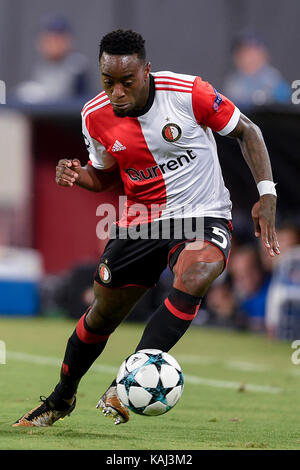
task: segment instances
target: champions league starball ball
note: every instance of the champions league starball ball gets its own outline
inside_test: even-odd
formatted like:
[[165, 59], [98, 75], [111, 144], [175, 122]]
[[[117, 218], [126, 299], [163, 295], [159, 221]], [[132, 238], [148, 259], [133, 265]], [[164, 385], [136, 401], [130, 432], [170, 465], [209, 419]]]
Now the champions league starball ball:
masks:
[[117, 375], [117, 394], [122, 403], [135, 413], [148, 416], [157, 416], [165, 413], [172, 409], [181, 397], [184, 385], [183, 374], [180, 366], [176, 360], [169, 354], [160, 350], [154, 349], [145, 349], [137, 352], [128, 357], [122, 364]]

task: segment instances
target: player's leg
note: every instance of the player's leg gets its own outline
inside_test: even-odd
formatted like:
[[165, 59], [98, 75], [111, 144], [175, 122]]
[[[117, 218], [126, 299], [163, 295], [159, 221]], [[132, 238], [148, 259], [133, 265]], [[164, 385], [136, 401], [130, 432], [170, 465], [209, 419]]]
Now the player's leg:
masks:
[[[154, 313], [146, 327], [142, 337], [135, 351], [143, 349], [160, 349], [164, 351], [168, 351], [175, 345], [185, 332], [196, 315], [200, 306], [201, 300], [211, 284], [219, 275], [224, 270], [224, 257], [217, 248], [204, 242], [195, 245], [189, 244], [188, 247], [194, 246], [193, 254], [191, 256], [191, 249], [185, 248], [180, 254], [173, 270], [175, 275], [173, 287], [167, 298]], [[109, 413], [109, 407], [103, 406], [108, 393], [114, 403], [119, 402], [116, 391], [116, 381], [114, 381], [103, 396], [100, 399], [99, 404], [103, 411]], [[124, 421], [117, 418], [114, 424], [119, 424]]]
[[168, 296], [151, 318], [138, 345], [137, 350], [145, 348], [156, 348], [167, 351], [173, 347], [186, 331], [199, 310], [202, 299], [212, 283], [223, 271], [230, 253], [232, 224], [224, 219], [207, 217], [201, 221], [200, 231], [196, 223], [194, 227], [198, 236], [193, 240], [189, 239], [178, 243], [173, 246], [169, 254], [169, 264], [174, 274], [174, 280], [173, 287]]
[[225, 263], [223, 254], [217, 247], [212, 245], [207, 242], [196, 241], [187, 245], [181, 252], [173, 268], [174, 276], [174, 283], [169, 295], [153, 315], [146, 327], [136, 350], [151, 348], [156, 348], [165, 351], [169, 351], [179, 340], [188, 328], [198, 311], [203, 297], [214, 280], [220, 275], [224, 268]]
[[[175, 345], [185, 332], [198, 312], [202, 298], [212, 283], [220, 274], [223, 271], [225, 262], [223, 254], [214, 246], [201, 242], [201, 244], [195, 242], [193, 253], [191, 257], [191, 250], [186, 248], [181, 252], [175, 265], [173, 270], [175, 275], [173, 287], [168, 296], [162, 304], [154, 313], [146, 327], [140, 342], [136, 348], [136, 351], [144, 349], [159, 349], [164, 351], [168, 351]], [[116, 390], [116, 381], [114, 381], [106, 393], [109, 393], [114, 402], [120, 404]], [[122, 420], [118, 417], [115, 421], [115, 424], [119, 424], [128, 420]], [[104, 399], [106, 394], [104, 394], [99, 403]]]
[[73, 411], [76, 401], [76, 392], [80, 380], [97, 358], [102, 352], [110, 335], [130, 311], [136, 303], [146, 292], [147, 288], [133, 286], [122, 288], [108, 288], [95, 283], [94, 287], [95, 299], [92, 305], [86, 313], [82, 316], [68, 341], [61, 371], [60, 381], [48, 398], [44, 399], [42, 405], [28, 412], [17, 421], [14, 426], [48, 426], [54, 423], [58, 419]]
[[[174, 273], [174, 283], [170, 293], [162, 304], [154, 313], [146, 327], [136, 350], [152, 348], [168, 351], [175, 345], [185, 332], [198, 312], [203, 297], [212, 283], [223, 271], [230, 252], [231, 227], [218, 219], [209, 219], [204, 226], [204, 241], [183, 241], [172, 247], [169, 264]], [[108, 390], [114, 394], [114, 398], [118, 399], [116, 393], [116, 380]]]
[[100, 285], [95, 282], [94, 287], [95, 299], [92, 305], [79, 321], [72, 335], [69, 339], [61, 371], [61, 381], [57, 388], [59, 394], [65, 398], [70, 398], [76, 391], [79, 381], [102, 352], [111, 334], [127, 315], [136, 303], [146, 292], [147, 288], [133, 286], [122, 288], [111, 288]]

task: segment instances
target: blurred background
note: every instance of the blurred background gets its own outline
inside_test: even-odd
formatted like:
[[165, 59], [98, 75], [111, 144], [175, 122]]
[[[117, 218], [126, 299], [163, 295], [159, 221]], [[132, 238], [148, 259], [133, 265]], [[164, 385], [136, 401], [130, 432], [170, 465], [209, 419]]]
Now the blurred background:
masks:
[[[148, 57], [154, 71], [167, 70], [201, 76], [230, 98], [261, 128], [269, 151], [278, 193], [278, 234], [282, 255], [275, 262], [270, 259], [259, 241], [254, 238], [250, 209], [259, 196], [236, 141], [215, 135], [225, 182], [230, 191], [233, 204], [233, 248], [227, 271], [212, 285], [194, 325], [247, 330], [281, 339], [294, 339], [300, 336], [300, 227], [299, 153], [300, 105], [292, 102], [293, 82], [300, 79], [298, 55], [300, 3], [296, 0], [251, 0], [180, 1], [176, 0], [53, 0], [0, 0], [0, 79], [6, 85], [6, 104], [0, 104], [0, 315], [55, 316], [79, 318], [93, 299], [92, 289], [93, 275], [106, 242], [96, 237], [96, 207], [104, 201], [118, 205], [118, 193], [93, 194], [78, 188], [66, 189], [55, 185], [55, 166], [60, 157], [79, 158], [84, 165], [88, 158], [81, 132], [80, 110], [85, 102], [101, 91], [98, 67], [98, 46], [103, 35], [114, 29], [135, 29], [145, 37]], [[145, 321], [166, 295], [172, 283], [172, 274], [166, 269], [157, 288], [150, 291], [134, 309], [128, 320]]]

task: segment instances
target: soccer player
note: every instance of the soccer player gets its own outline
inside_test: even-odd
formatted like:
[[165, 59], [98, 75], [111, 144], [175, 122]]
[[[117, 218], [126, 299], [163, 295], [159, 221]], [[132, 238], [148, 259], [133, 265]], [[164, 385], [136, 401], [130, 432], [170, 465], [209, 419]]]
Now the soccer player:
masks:
[[[88, 190], [101, 192], [112, 188], [122, 180], [127, 198], [126, 206], [120, 221], [113, 225], [113, 232], [100, 260], [94, 283], [94, 302], [81, 318], [68, 341], [61, 369], [60, 380], [50, 395], [38, 406], [21, 417], [13, 426], [48, 426], [73, 411], [76, 403], [76, 393], [80, 380], [104, 349], [109, 337], [135, 304], [157, 281], [168, 263], [174, 274], [174, 283], [169, 294], [149, 320], [136, 350], [151, 348], [169, 351], [183, 335], [196, 315], [203, 297], [211, 284], [224, 270], [230, 252], [231, 226], [231, 201], [222, 177], [213, 132], [236, 138], [257, 185], [260, 197], [252, 209], [255, 235], [261, 236], [267, 251], [272, 257], [280, 253], [275, 230], [276, 193], [268, 154], [259, 128], [240, 112], [232, 102], [199, 77], [169, 72], [150, 73], [150, 63], [146, 61], [144, 41], [140, 34], [130, 31], [116, 30], [104, 36], [101, 42], [99, 57], [101, 78], [104, 90], [84, 106], [82, 112], [83, 132], [89, 153], [89, 163], [83, 167], [78, 159], [61, 159], [56, 167], [56, 183], [71, 189], [75, 184]], [[115, 380], [96, 405], [117, 424], [128, 421], [130, 413], [117, 398]], [[157, 230], [153, 237], [130, 236], [145, 227], [148, 235], [155, 225]], [[190, 229], [178, 235], [178, 220], [186, 226], [190, 222]], [[164, 236], [163, 223], [168, 223], [168, 236]], [[202, 230], [194, 229], [201, 220]]]

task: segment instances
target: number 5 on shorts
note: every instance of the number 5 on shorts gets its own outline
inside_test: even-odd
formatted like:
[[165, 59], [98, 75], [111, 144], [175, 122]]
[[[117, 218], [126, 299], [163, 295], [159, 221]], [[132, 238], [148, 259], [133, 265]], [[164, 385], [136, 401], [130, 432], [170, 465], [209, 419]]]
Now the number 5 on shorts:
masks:
[[212, 230], [214, 234], [220, 237], [221, 237], [222, 241], [218, 240], [214, 238], [211, 239], [211, 242], [213, 242], [220, 246], [220, 247], [224, 249], [226, 248], [228, 243], [225, 230], [223, 230], [218, 227], [212, 227]]

